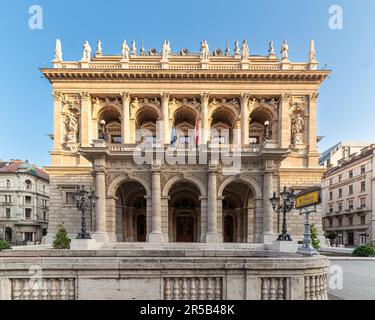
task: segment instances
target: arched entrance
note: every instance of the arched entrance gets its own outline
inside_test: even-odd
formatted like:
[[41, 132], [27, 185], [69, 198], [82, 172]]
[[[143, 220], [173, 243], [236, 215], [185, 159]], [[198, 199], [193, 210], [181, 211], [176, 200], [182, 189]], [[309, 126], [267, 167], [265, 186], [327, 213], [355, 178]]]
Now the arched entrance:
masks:
[[147, 230], [146, 215], [147, 207], [146, 190], [139, 181], [128, 180], [121, 184], [116, 193], [116, 231], [117, 241], [132, 242], [146, 242]]
[[169, 242], [199, 242], [201, 233], [200, 230], [200, 199], [199, 201], [200, 194], [199, 190], [192, 182], [186, 181], [177, 181], [171, 188], [169, 192], [169, 210], [168, 214], [169, 218]]
[[223, 190], [222, 211], [222, 224], [223, 242], [253, 242], [254, 216], [254, 211], [253, 202], [254, 194], [249, 185], [239, 180], [240, 181], [234, 181], [228, 184]]

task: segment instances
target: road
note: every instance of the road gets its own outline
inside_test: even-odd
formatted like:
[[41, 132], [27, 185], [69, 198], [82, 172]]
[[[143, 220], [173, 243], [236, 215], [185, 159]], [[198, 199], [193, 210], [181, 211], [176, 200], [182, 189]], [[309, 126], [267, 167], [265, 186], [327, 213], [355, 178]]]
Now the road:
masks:
[[[341, 260], [338, 258], [331, 258], [331, 264], [330, 273], [328, 277], [328, 291], [331, 299], [358, 300], [375, 300], [375, 260]], [[343, 275], [342, 280], [342, 289], [335, 289], [335, 284], [337, 284], [335, 277], [339, 275], [341, 269]]]

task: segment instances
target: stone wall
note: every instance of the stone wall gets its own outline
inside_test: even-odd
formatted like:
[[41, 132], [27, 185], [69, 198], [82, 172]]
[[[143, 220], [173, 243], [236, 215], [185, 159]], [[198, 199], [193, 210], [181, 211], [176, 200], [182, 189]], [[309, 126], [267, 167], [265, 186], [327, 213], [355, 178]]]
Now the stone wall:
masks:
[[85, 300], [118, 299], [191, 300], [198, 299], [217, 300], [221, 299], [228, 300], [327, 300], [326, 277], [329, 263], [326, 258], [318, 257], [307, 258], [297, 255], [281, 255], [270, 252], [233, 251], [197, 250], [192, 255], [190, 251], [157, 250], [89, 251], [28, 251], [26, 256], [25, 252], [0, 252], [0, 300], [22, 300], [26, 299], [43, 300]]

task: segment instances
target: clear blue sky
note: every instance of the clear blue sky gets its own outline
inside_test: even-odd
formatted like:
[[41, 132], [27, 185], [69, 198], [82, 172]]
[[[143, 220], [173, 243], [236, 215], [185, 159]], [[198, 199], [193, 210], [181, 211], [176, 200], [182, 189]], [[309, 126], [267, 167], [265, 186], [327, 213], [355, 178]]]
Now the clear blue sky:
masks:
[[[53, 132], [53, 105], [50, 85], [47, 80], [42, 78], [38, 68], [49, 66], [54, 54], [54, 44], [57, 36], [62, 40], [64, 60], [79, 60], [82, 55], [82, 44], [87, 38], [95, 50], [97, 38], [102, 40], [104, 53], [120, 53], [121, 40], [136, 40], [138, 45], [142, 34], [146, 49], [154, 47], [160, 48], [164, 39], [169, 39], [173, 50], [177, 51], [182, 48], [198, 51], [201, 39], [207, 39], [211, 49], [224, 46], [227, 38], [231, 44], [236, 40], [247, 39], [252, 54], [266, 54], [268, 42], [273, 39], [278, 52], [283, 39], [288, 39], [291, 61], [303, 61], [307, 59], [309, 40], [315, 38], [318, 58], [323, 67], [325, 63], [333, 72], [321, 88], [318, 107], [318, 134], [327, 136], [320, 144], [321, 151], [342, 140], [375, 140], [375, 107], [374, 103], [375, 83], [375, 0], [350, 1], [327, 0], [252, 0], [216, 0], [208, 1], [196, 0], [122, 1], [118, 0], [94, 1], [82, 0], [46, 1], [2, 0], [0, 10], [0, 159], [21, 158], [43, 165], [50, 164], [49, 151], [53, 145], [45, 134]], [[29, 6], [37, 4], [44, 9], [44, 30], [32, 30], [28, 28]], [[328, 9], [333, 4], [341, 5], [343, 9], [344, 25], [342, 30], [331, 30], [328, 25], [329, 16]]]

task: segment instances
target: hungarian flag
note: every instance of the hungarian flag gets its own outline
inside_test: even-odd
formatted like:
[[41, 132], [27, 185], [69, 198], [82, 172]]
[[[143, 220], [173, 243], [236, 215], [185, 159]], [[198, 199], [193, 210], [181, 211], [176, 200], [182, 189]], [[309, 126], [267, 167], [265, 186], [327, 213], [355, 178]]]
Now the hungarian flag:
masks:
[[195, 126], [195, 135], [196, 145], [200, 144], [199, 143], [199, 123], [197, 119]]

